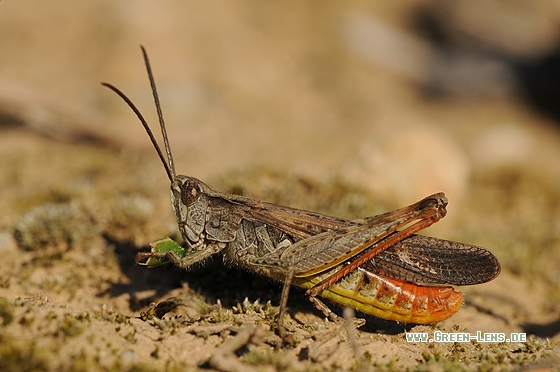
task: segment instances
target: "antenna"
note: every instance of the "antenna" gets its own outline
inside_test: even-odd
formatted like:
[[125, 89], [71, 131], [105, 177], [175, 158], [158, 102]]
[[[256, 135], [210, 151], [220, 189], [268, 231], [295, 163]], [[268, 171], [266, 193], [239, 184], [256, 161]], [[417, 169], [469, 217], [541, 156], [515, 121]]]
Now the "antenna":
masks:
[[161, 108], [154, 79], [150, 65], [147, 53], [144, 47], [142, 45], [141, 48], [143, 54], [146, 67], [148, 74], [156, 108], [160, 125], [165, 148], [168, 159], [169, 169], [174, 180], [176, 175], [174, 165], [173, 159], [166, 131], [165, 125]]
[[176, 175], [171, 151], [165, 127], [164, 121], [155, 83], [147, 54], [143, 46], [141, 47], [152, 90], [160, 124], [163, 139], [168, 161], [167, 162], [147, 122], [141, 113], [128, 97], [122, 92], [119, 89], [108, 83], [100, 83], [103, 85], [114, 91], [116, 93], [124, 100], [137, 116], [141, 122], [149, 137], [162, 163], [171, 182], [173, 181]]

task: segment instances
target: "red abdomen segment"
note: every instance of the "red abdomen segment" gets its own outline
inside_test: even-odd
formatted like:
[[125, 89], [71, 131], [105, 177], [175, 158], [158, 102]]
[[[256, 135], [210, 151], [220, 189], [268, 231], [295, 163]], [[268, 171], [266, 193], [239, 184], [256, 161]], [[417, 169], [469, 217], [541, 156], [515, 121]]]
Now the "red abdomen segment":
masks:
[[[428, 287], [377, 275], [362, 268], [359, 268], [321, 292], [320, 296], [342, 305], [352, 307], [364, 313], [381, 318], [405, 323], [428, 324], [442, 321], [455, 314], [460, 308], [462, 304], [462, 294], [449, 287]], [[310, 288], [321, 281], [327, 272], [310, 277], [304, 278], [295, 278], [294, 284], [304, 288]]]

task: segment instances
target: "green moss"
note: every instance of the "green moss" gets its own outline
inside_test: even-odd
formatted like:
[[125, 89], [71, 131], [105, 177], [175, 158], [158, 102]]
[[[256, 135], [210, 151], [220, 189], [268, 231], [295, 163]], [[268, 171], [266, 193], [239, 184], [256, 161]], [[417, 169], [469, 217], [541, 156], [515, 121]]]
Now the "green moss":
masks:
[[227, 322], [233, 322], [237, 324], [241, 324], [241, 322], [231, 309], [227, 309], [223, 308], [220, 300], [218, 300], [216, 308], [210, 312], [209, 317], [212, 321], [216, 323]]
[[133, 330], [129, 332], [124, 336], [124, 337], [126, 341], [133, 344], [137, 342], [135, 335], [137, 333]]
[[[355, 365], [353, 369], [354, 371], [358, 372], [363, 370], [368, 371], [372, 370], [384, 372], [392, 372], [401, 371], [402, 367], [398, 363], [398, 359], [393, 358], [387, 361], [382, 362], [378, 363], [372, 361], [368, 363], [368, 359], [369, 358], [365, 355], [370, 353], [363, 354], [366, 356], [364, 362]], [[371, 368], [374, 367], [375, 369]], [[364, 367], [365, 364], [365, 369]]]
[[12, 308], [13, 306], [6, 298], [2, 297], [0, 297], [0, 317], [2, 320], [1, 326], [5, 326], [9, 325], [13, 320], [13, 316], [14, 317]]
[[34, 342], [25, 344], [19, 342], [13, 338], [0, 333], [0, 370], [5, 372], [16, 371], [31, 371], [48, 370], [50, 369], [49, 358], [52, 352], [51, 350], [41, 348]]
[[93, 316], [95, 318], [104, 320], [112, 323], [121, 324], [130, 324], [130, 318], [118, 312], [113, 309], [109, 308], [105, 305], [103, 305], [100, 311], [95, 311]]
[[65, 314], [62, 320], [57, 333], [66, 337], [74, 337], [79, 335], [83, 333], [91, 324], [89, 317], [79, 316], [74, 316], [70, 314]]
[[14, 236], [20, 248], [29, 251], [41, 251], [51, 256], [61, 258], [61, 254], [78, 246], [87, 245], [87, 242], [97, 235], [99, 230], [92, 216], [84, 207], [77, 203], [71, 203], [67, 204], [45, 204], [34, 208], [18, 220], [14, 227]]
[[172, 316], [173, 317], [168, 317], [160, 319], [161, 318], [153, 318], [150, 322], [152, 325], [160, 329], [164, 333], [175, 334], [176, 329], [185, 325], [185, 320], [180, 317]]

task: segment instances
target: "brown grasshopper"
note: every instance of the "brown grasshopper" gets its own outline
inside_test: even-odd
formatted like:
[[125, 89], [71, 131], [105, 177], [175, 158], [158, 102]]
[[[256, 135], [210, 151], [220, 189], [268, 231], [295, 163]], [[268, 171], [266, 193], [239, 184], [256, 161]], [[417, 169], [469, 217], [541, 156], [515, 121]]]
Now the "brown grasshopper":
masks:
[[118, 94], [138, 116], [163, 164], [171, 183], [171, 201], [177, 222], [186, 247], [163, 241], [153, 243], [151, 252], [137, 253], [136, 262], [150, 267], [170, 262], [185, 269], [221, 252], [226, 263], [240, 266], [284, 282], [281, 300], [278, 327], [283, 334], [283, 320], [290, 284], [305, 288], [310, 299], [330, 319], [338, 318], [317, 296], [323, 297], [345, 306], [351, 306], [365, 313], [383, 318], [407, 323], [426, 324], [444, 320], [458, 311], [462, 304], [462, 295], [449, 286], [480, 284], [494, 279], [500, 273], [500, 265], [495, 256], [484, 248], [415, 234], [446, 216], [447, 199], [443, 193], [437, 193], [407, 207], [375, 216], [351, 221], [280, 205], [264, 202], [255, 198], [223, 193], [214, 190], [198, 179], [176, 174], [153, 75], [146, 52], [142, 46], [143, 53], [161, 128], [167, 161], [146, 121], [130, 99], [111, 84], [102, 83]]

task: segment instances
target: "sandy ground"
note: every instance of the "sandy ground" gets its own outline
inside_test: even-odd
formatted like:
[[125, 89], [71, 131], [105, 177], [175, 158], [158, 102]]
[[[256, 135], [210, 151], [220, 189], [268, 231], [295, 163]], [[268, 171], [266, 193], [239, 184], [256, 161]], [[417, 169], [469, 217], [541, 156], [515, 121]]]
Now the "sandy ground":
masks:
[[[456, 84], [433, 95], [432, 57], [436, 47], [409, 27], [418, 7], [433, 4], [427, 1], [380, 6], [358, 1], [344, 3], [225, 1], [221, 2], [51, 1], [0, 1], [0, 297], [0, 370], [239, 370], [557, 370], [560, 359], [560, 186], [560, 136], [557, 122], [525, 103], [509, 80], [492, 81], [492, 86]], [[222, 263], [219, 256], [186, 272], [170, 265], [149, 269], [134, 264], [135, 254], [157, 238], [177, 235], [165, 173], [138, 121], [118, 97], [98, 83], [105, 80], [119, 87], [139, 106], [153, 126], [157, 124], [139, 45], [146, 46], [154, 69], [178, 172], [198, 177], [216, 189], [346, 218], [360, 218], [407, 205], [442, 190], [450, 200], [447, 216], [425, 234], [483, 246], [495, 253], [502, 265], [502, 275], [488, 284], [460, 288], [466, 301], [457, 315], [433, 326], [404, 325], [359, 314], [367, 322], [360, 329], [325, 321], [301, 291], [294, 288], [289, 299], [289, 328], [295, 342], [284, 348], [274, 330], [281, 285]], [[491, 1], [476, 2], [482, 24], [469, 28], [469, 14], [455, 1], [442, 9], [456, 30], [513, 55], [542, 53], [557, 36], [550, 34], [558, 9], [511, 4], [508, 20], [537, 19], [540, 44], [519, 37], [512, 44], [505, 25], [491, 23], [504, 13]], [[407, 343], [406, 332], [426, 332], [431, 336], [437, 331], [525, 333], [527, 342]], [[153, 304], [176, 297], [183, 305], [159, 320]], [[343, 311], [334, 304], [330, 307], [341, 316]]]

